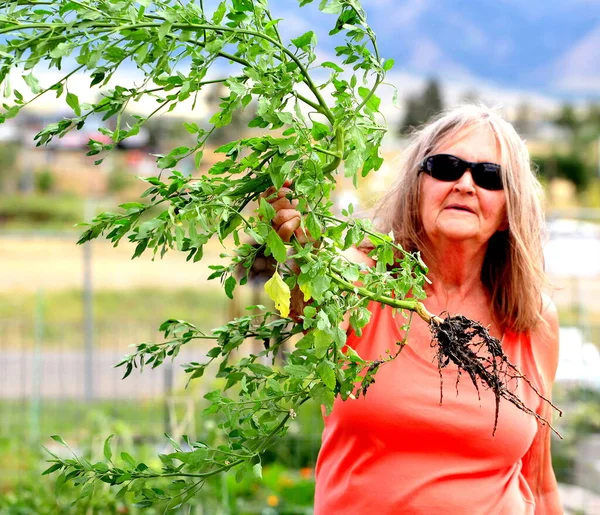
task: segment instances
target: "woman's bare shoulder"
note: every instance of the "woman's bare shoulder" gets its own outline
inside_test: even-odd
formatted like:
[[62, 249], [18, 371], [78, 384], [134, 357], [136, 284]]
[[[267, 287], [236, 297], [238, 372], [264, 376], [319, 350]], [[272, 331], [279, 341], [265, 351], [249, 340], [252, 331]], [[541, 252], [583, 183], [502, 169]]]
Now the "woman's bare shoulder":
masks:
[[353, 246], [343, 251], [342, 250], [342, 255], [351, 262], [364, 264], [370, 267], [375, 266], [375, 262], [372, 258], [367, 255], [368, 250], [363, 250], [359, 248]]

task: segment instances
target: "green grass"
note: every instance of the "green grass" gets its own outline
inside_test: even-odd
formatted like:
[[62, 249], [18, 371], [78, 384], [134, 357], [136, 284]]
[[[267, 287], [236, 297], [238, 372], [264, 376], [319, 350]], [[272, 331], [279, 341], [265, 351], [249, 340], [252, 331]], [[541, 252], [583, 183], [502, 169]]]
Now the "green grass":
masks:
[[[51, 440], [50, 435], [59, 434], [76, 453], [93, 461], [102, 460], [103, 442], [111, 434], [116, 434], [112, 441], [113, 459], [118, 467], [121, 463], [120, 453], [124, 450], [158, 471], [162, 465], [156, 454], [173, 451], [164, 435], [165, 430], [164, 403], [158, 399], [146, 401], [101, 401], [88, 404], [80, 401], [44, 400], [39, 407], [39, 426], [35, 422], [36, 406], [29, 402], [0, 400], [0, 510], [12, 508], [8, 513], [34, 513], [43, 515], [55, 513], [54, 481], [57, 475], [41, 476], [41, 472], [49, 466], [46, 460], [49, 456], [42, 450], [40, 444], [46, 445], [60, 455], [67, 451]], [[234, 480], [234, 472], [210, 481], [198, 495], [197, 501], [209, 505], [230, 503], [230, 514], [262, 513], [268, 496], [276, 495], [283, 506], [311, 506], [314, 493], [314, 481], [309, 477], [299, 475], [302, 468], [310, 475], [315, 462], [320, 442], [321, 418], [319, 406], [308, 404], [300, 407], [294, 430], [262, 456], [264, 481], [248, 477], [240, 483]], [[85, 504], [61, 513], [75, 514], [100, 513], [122, 513], [114, 503], [117, 489], [104, 486], [97, 492], [95, 503], [101, 508], [87, 511]], [[221, 432], [212, 420], [202, 414], [203, 402], [199, 400], [195, 415], [197, 439], [214, 444]], [[81, 491], [69, 486], [62, 491], [60, 502], [61, 507], [67, 506]], [[258, 505], [258, 511], [237, 508], [238, 501], [243, 505]], [[126, 503], [132, 515], [139, 512], [131, 507], [132, 502], [130, 497]], [[183, 414], [183, 407], [177, 410], [180, 418]], [[155, 514], [152, 510], [143, 513]]]
[[600, 348], [600, 311], [591, 311], [589, 305], [587, 311], [582, 315], [575, 308], [571, 309], [563, 309], [559, 310], [559, 323], [561, 327], [573, 326], [578, 327], [583, 323], [585, 323], [587, 327], [586, 337], [587, 341], [591, 342]]
[[[166, 431], [164, 415], [165, 409], [164, 401], [160, 399], [138, 400], [121, 400], [117, 401], [105, 400], [86, 403], [82, 401], [59, 399], [44, 399], [38, 406], [30, 400], [0, 400], [0, 435], [17, 435], [25, 441], [30, 442], [40, 436], [42, 442], [48, 439], [50, 435], [59, 434], [65, 438], [78, 439], [86, 434], [107, 433], [119, 427], [128, 427], [139, 437], [158, 437]], [[178, 409], [179, 415], [183, 415], [182, 409]]]
[[[97, 345], [113, 347], [118, 343], [114, 340], [128, 339], [133, 334], [153, 335], [162, 322], [170, 318], [182, 319], [195, 324], [202, 329], [208, 331], [228, 321], [232, 305], [221, 289], [199, 287], [170, 290], [155, 288], [140, 288], [128, 290], [102, 290], [93, 292], [93, 312]], [[48, 291], [39, 299], [35, 293], [12, 292], [0, 294], [0, 341], [4, 340], [2, 332], [7, 331], [10, 324], [18, 323], [20, 336], [18, 348], [33, 346], [34, 325], [36, 318], [43, 328], [44, 348], [70, 348], [81, 347], [83, 335], [84, 308], [83, 293], [79, 288], [63, 291]], [[240, 306], [246, 305], [246, 295], [242, 295]], [[4, 348], [9, 345], [4, 341]]]
[[44, 195], [36, 193], [31, 195], [14, 195], [0, 196], [0, 219], [3, 229], [69, 229], [73, 228], [73, 225], [82, 221], [84, 216], [84, 199], [73, 195]]
[[[0, 195], [0, 224], [4, 230], [31, 230], [35, 231], [44, 230], [72, 230], [78, 233], [83, 232], [84, 227], [75, 227], [73, 225], [86, 221], [86, 199], [73, 193], [48, 194], [34, 193], [29, 195]], [[123, 212], [118, 206], [121, 202], [108, 198], [94, 201], [92, 216], [105, 212]], [[159, 206], [147, 211], [144, 217], [155, 217], [166, 208]], [[144, 202], [144, 199], [133, 199], [128, 199]]]

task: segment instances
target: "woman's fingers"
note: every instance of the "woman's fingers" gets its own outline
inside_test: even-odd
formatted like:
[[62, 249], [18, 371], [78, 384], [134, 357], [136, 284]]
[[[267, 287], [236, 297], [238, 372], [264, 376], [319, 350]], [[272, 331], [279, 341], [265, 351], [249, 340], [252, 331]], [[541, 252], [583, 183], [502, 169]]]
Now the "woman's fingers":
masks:
[[291, 238], [299, 228], [301, 223], [300, 216], [298, 215], [286, 221], [277, 229], [277, 233], [283, 241], [289, 242]]
[[287, 197], [283, 197], [271, 202], [271, 206], [277, 211], [284, 209], [292, 209], [296, 208], [298, 204], [298, 200], [294, 198], [291, 202]]
[[284, 209], [277, 211], [274, 217], [271, 222], [276, 230], [280, 227], [285, 223], [295, 218], [300, 219], [300, 214], [297, 210], [293, 209]]
[[266, 199], [276, 211], [276, 214], [271, 221], [273, 227], [282, 240], [288, 242], [294, 235], [302, 245], [311, 239], [305, 230], [300, 227], [301, 223], [301, 216], [299, 212], [296, 208], [299, 202], [297, 199], [290, 199], [290, 195], [294, 192], [289, 188], [292, 184], [291, 180], [286, 180], [281, 187], [277, 190], [273, 187], [268, 188], [265, 192], [261, 193], [261, 197]]
[[294, 234], [299, 243], [303, 245], [309, 241], [314, 241], [310, 236], [304, 229], [299, 227], [294, 232]]
[[259, 195], [266, 199], [270, 202], [272, 202], [280, 198], [285, 197], [293, 191], [287, 187], [283, 187], [276, 191], [274, 187], [270, 187]]

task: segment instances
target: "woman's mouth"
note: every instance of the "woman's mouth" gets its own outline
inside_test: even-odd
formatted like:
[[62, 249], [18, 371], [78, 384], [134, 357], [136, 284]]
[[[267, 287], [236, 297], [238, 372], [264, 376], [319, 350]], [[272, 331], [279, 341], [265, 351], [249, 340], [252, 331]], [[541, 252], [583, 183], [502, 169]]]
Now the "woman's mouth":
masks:
[[474, 214], [474, 210], [467, 206], [463, 205], [454, 204], [446, 207], [445, 209], [455, 210], [460, 211], [466, 212]]

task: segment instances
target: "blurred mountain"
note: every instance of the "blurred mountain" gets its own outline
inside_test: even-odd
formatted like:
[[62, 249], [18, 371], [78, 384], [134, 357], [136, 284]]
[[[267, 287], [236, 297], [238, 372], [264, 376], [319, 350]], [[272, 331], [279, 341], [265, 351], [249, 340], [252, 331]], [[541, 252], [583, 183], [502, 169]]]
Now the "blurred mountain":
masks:
[[574, 45], [568, 49], [546, 68], [542, 68], [541, 74], [549, 77], [553, 84], [560, 89], [567, 91], [577, 91], [595, 93], [597, 96], [600, 92], [600, 22], [595, 28]]
[[552, 94], [600, 92], [600, 0], [533, 0], [527, 3], [520, 0], [481, 0], [477, 2], [466, 0], [366, 0], [365, 5], [379, 37], [384, 55], [393, 57], [409, 71], [453, 79], [481, 78], [512, 87], [534, 88]]
[[[548, 95], [579, 95], [593, 93], [600, 94], [600, 0], [480, 0], [476, 2], [469, 0], [361, 0], [370, 22], [378, 37], [382, 55], [396, 59], [396, 71], [428, 76], [436, 76], [443, 81], [490, 81], [500, 86], [521, 89], [533, 89]], [[270, 4], [285, 18], [294, 10], [294, 22], [287, 24], [285, 33], [312, 30], [318, 33], [320, 42], [328, 41], [326, 34], [331, 22], [327, 16], [316, 14], [316, 1], [299, 11], [291, 4], [297, 4], [297, 0], [279, 0]]]

